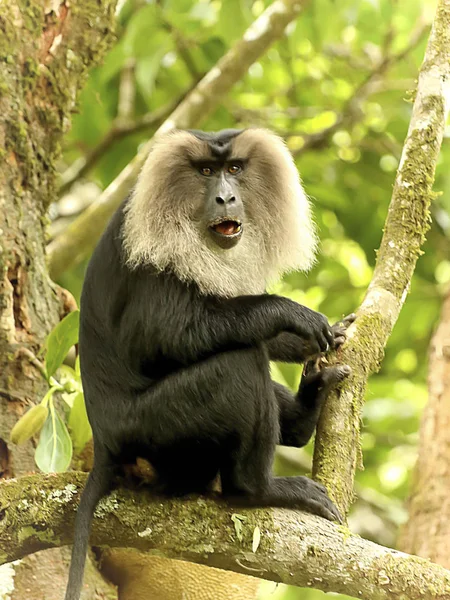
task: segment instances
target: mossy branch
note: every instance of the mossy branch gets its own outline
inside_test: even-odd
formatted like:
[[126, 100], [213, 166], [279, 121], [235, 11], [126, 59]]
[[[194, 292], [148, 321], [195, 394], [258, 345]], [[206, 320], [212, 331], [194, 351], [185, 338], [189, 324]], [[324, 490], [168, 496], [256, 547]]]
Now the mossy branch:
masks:
[[450, 104], [450, 0], [439, 0], [436, 14], [420, 73], [410, 124], [395, 182], [394, 188], [373, 278], [358, 313], [358, 318], [349, 330], [348, 341], [339, 353], [338, 360], [353, 367], [353, 375], [345, 384], [339, 395], [330, 398], [323, 410], [317, 432], [313, 472], [316, 478], [326, 484], [342, 512], [346, 513], [352, 501], [354, 477], [359, 458], [360, 448], [359, 438], [360, 414], [368, 377], [379, 368], [387, 341], [407, 295], [410, 283], [430, 221], [429, 209], [436, 166]]
[[[96, 511], [92, 529], [91, 543], [98, 546], [126, 547], [260, 577], [288, 584], [342, 593], [367, 600], [397, 600], [402, 597], [411, 600], [447, 600], [450, 596], [450, 571], [423, 559], [382, 547], [352, 534], [346, 528], [298, 511], [274, 509], [238, 510], [245, 518], [242, 522], [242, 540], [238, 540], [232, 518], [233, 508], [204, 497], [188, 499], [162, 499], [151, 495], [146, 491], [133, 492], [122, 488], [101, 501]], [[71, 544], [76, 505], [87, 475], [80, 473], [67, 473], [60, 475], [39, 475], [24, 477], [19, 480], [6, 480], [0, 483], [0, 564], [18, 559], [44, 548]], [[256, 552], [252, 551], [253, 533], [256, 526], [261, 530], [261, 540]]]
[[[251, 65], [263, 55], [271, 44], [283, 36], [286, 26], [298, 16], [307, 0], [275, 0], [247, 30], [242, 37], [207, 74], [180, 104], [158, 130], [155, 135], [176, 128], [186, 129], [198, 126], [203, 119], [218, 106], [223, 98], [237, 82], [243, 78]], [[91, 206], [66, 229], [64, 233], [48, 245], [49, 268], [52, 278], [56, 279], [68, 268], [80, 262], [92, 252], [108, 220], [129, 192], [144, 162], [152, 143], [152, 139], [143, 146], [136, 156]]]

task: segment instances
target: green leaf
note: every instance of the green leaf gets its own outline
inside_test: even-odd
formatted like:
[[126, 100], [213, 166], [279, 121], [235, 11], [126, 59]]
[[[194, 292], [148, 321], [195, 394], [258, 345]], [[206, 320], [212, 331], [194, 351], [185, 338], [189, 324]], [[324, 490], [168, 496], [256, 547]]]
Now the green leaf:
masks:
[[92, 436], [92, 432], [87, 415], [83, 393], [79, 392], [75, 396], [69, 418], [68, 424], [73, 442], [75, 451], [77, 453], [81, 451]]
[[147, 100], [150, 100], [153, 93], [157, 75], [161, 67], [161, 59], [167, 52], [166, 48], [163, 46], [158, 49], [156, 49], [152, 56], [143, 58], [138, 62], [135, 73], [137, 85]]
[[257, 525], [254, 529], [253, 533], [252, 548], [252, 552], [255, 553], [259, 547], [261, 536], [260, 528]]
[[41, 404], [34, 406], [21, 417], [14, 426], [9, 437], [14, 444], [21, 444], [25, 442], [40, 431], [46, 420], [49, 412], [47, 406]]
[[35, 454], [35, 461], [39, 469], [45, 473], [66, 471], [70, 464], [72, 456], [72, 441], [65, 424], [52, 405], [50, 405], [50, 411], [43, 427]]
[[45, 362], [48, 379], [50, 378], [60, 366], [72, 346], [77, 343], [79, 331], [79, 311], [75, 311], [68, 314], [53, 330], [47, 338], [46, 343], [47, 352]]
[[251, 11], [248, 8], [243, 0], [227, 0], [227, 2], [222, 2], [219, 14], [218, 26], [216, 30], [227, 43], [231, 43], [235, 40], [241, 37], [252, 19]]
[[243, 537], [242, 533], [243, 523], [244, 520], [245, 522], [246, 518], [244, 515], [239, 514], [235, 513], [231, 515], [231, 518], [234, 524], [237, 539], [242, 543]]

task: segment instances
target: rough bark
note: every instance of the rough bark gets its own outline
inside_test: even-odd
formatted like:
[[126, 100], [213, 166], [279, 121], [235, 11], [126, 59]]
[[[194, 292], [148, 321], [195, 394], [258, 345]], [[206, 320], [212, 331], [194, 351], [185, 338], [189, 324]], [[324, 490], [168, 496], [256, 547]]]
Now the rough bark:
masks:
[[429, 209], [436, 165], [449, 109], [450, 97], [450, 0], [439, 0], [436, 14], [420, 73], [410, 124], [395, 182], [394, 188], [373, 277], [363, 302], [357, 313], [358, 318], [348, 331], [348, 342], [339, 353], [339, 360], [353, 367], [353, 374], [345, 383], [340, 393], [330, 397], [321, 415], [316, 438], [313, 473], [316, 478], [326, 484], [342, 512], [347, 513], [353, 497], [353, 482], [356, 468], [360, 459], [360, 417], [368, 376], [379, 368], [387, 341], [407, 295], [410, 283], [430, 221]]
[[[300, 511], [272, 509], [238, 510], [244, 517], [241, 542], [237, 537], [232, 518], [234, 509], [210, 499], [200, 498], [167, 500], [153, 496], [147, 492], [122, 489], [103, 499], [96, 510], [91, 539], [96, 546], [126, 547], [252, 575], [289, 584], [342, 593], [367, 600], [448, 600], [450, 596], [450, 571], [429, 561], [380, 546], [354, 535], [346, 528]], [[84, 474], [69, 473], [61, 475], [23, 477], [19, 480], [6, 480], [0, 486], [0, 563], [13, 560], [43, 548], [71, 543], [77, 500], [86, 479]], [[254, 527], [260, 527], [261, 541], [254, 553], [252, 549]]]
[[430, 559], [450, 569], [450, 496], [449, 492], [450, 470], [450, 292], [443, 305], [441, 321], [431, 343], [430, 351], [428, 385], [429, 397], [427, 406], [422, 417], [420, 433], [419, 454], [412, 481], [412, 486], [409, 502], [409, 520], [403, 528], [398, 544], [402, 549]]
[[[111, 40], [111, 27], [115, 2], [108, 0], [82, 0], [78, 2], [9, 0], [0, 4], [0, 332], [0, 477], [12, 477], [34, 470], [34, 448], [32, 442], [16, 448], [8, 444], [9, 433], [18, 416], [46, 391], [46, 385], [39, 373], [20, 349], [26, 348], [36, 355], [42, 346], [43, 340], [65, 311], [65, 296], [49, 279], [45, 255], [45, 211], [55, 192], [55, 162], [59, 155], [60, 140], [69, 123], [75, 105], [77, 92], [84, 81], [88, 68], [100, 59]], [[8, 590], [9, 598], [20, 598], [15, 592], [32, 573], [32, 562], [10, 567], [12, 588]], [[56, 559], [47, 555], [39, 558], [40, 571], [53, 574], [56, 588]], [[30, 599], [50, 597], [51, 592], [41, 587], [37, 578], [31, 591], [21, 597]]]
[[[219, 105], [222, 99], [238, 81], [242, 79], [251, 65], [266, 52], [269, 46], [283, 36], [286, 26], [298, 16], [307, 0], [275, 0], [244, 34], [243, 38], [236, 43], [209, 72], [180, 104], [158, 130], [155, 135], [173, 128], [187, 129], [197, 127], [206, 116]], [[79, 263], [91, 253], [112, 214], [130, 191], [144, 162], [152, 143], [151, 139], [96, 201], [56, 239], [50, 243], [48, 249], [50, 273], [55, 280], [67, 268]]]

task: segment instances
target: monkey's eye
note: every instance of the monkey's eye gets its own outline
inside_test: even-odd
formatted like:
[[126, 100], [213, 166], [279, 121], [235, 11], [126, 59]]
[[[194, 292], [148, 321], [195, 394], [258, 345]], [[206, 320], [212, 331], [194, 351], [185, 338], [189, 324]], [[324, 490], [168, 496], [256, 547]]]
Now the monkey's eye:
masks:
[[213, 174], [213, 170], [209, 167], [207, 166], [203, 166], [199, 168], [199, 172], [203, 175], [207, 177], [211, 176]]
[[228, 172], [233, 175], [235, 175], [241, 172], [242, 168], [240, 165], [236, 164], [232, 164], [228, 166]]

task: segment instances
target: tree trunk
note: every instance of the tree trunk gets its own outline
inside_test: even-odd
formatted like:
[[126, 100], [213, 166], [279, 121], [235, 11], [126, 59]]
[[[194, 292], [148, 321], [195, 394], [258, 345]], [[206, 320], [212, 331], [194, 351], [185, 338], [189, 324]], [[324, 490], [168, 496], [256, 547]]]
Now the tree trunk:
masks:
[[440, 324], [431, 342], [428, 379], [429, 399], [422, 418], [420, 433], [419, 455], [412, 482], [411, 494], [409, 500], [409, 520], [403, 528], [400, 536], [399, 545], [404, 550], [432, 560], [450, 569], [450, 394], [450, 291], [444, 302]]
[[102, 564], [102, 571], [108, 579], [118, 586], [119, 600], [251, 600], [255, 598], [259, 587], [259, 580], [249, 576], [192, 563], [153, 556], [128, 549], [108, 549], [103, 553]]
[[[45, 255], [45, 230], [47, 205], [54, 199], [55, 183], [55, 164], [60, 154], [59, 146], [61, 137], [68, 127], [78, 91], [84, 81], [88, 68], [99, 60], [110, 43], [115, 0], [80, 0], [76, 3], [10, 0], [0, 4], [0, 53], [2, 66], [0, 74], [0, 222], [0, 478], [20, 476], [35, 469], [33, 441], [17, 448], [8, 443], [10, 432], [17, 418], [45, 393], [48, 386], [23, 349], [36, 355], [41, 348], [45, 337], [67, 311], [66, 294], [49, 279]], [[7, 568], [8, 596], [12, 600], [61, 599], [67, 575], [67, 553], [54, 549]], [[86, 598], [91, 597], [96, 589], [105, 599], [108, 588], [93, 569], [88, 569]]]
[[373, 276], [365, 297], [357, 313], [358, 317], [348, 330], [347, 341], [337, 352], [339, 361], [352, 367], [353, 372], [339, 391], [329, 396], [322, 410], [317, 428], [314, 452], [313, 477], [325, 484], [341, 512], [346, 515], [353, 500], [354, 477], [357, 467], [361, 465], [360, 428], [361, 413], [369, 374], [378, 371], [384, 355], [384, 349], [407, 295], [430, 221], [429, 207], [433, 196], [432, 188], [439, 154], [450, 106], [450, 0], [439, 0], [424, 59], [419, 73], [417, 89], [409, 127], [396, 176], [388, 214]]

